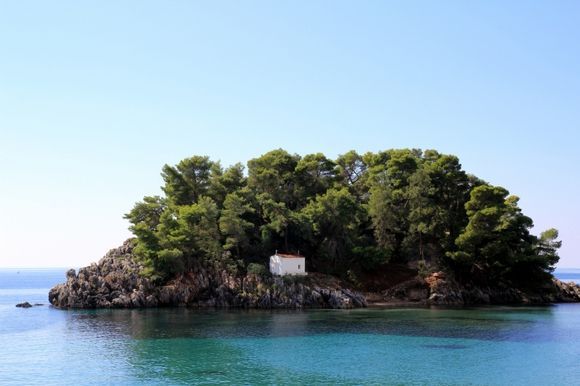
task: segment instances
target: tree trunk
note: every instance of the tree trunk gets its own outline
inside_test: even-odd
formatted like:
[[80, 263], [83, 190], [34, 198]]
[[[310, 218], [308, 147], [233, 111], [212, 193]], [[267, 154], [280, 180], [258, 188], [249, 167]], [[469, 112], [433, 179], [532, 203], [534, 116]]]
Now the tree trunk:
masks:
[[423, 241], [422, 240], [422, 232], [419, 232], [419, 236], [420, 246], [419, 244], [420, 254], [421, 260], [425, 261], [424, 260]]

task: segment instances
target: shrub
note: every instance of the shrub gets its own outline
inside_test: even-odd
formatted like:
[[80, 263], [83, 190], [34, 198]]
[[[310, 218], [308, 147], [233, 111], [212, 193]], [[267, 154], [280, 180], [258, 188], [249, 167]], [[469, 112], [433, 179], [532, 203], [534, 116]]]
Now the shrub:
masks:
[[297, 284], [304, 284], [307, 280], [307, 276], [299, 275], [285, 275], [281, 277], [283, 278], [284, 284], [288, 285]]
[[417, 266], [418, 272], [418, 276], [424, 279], [428, 276], [433, 272], [432, 268], [424, 261], [426, 260], [419, 260]]
[[258, 276], [264, 277], [269, 275], [269, 272], [263, 264], [254, 263], [250, 263], [247, 267], [247, 273], [250, 274], [254, 274]]
[[354, 285], [355, 287], [359, 288], [361, 287], [361, 283], [358, 278], [358, 277], [354, 271], [349, 269], [346, 274], [348, 281]]

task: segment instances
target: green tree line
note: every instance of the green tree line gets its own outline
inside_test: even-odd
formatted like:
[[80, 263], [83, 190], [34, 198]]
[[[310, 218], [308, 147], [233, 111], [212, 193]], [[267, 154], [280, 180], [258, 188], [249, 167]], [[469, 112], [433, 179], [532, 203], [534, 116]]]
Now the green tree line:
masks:
[[333, 160], [320, 153], [299, 156], [278, 148], [248, 162], [247, 170], [239, 163], [226, 168], [204, 156], [195, 156], [183, 160], [174, 166], [165, 165], [162, 170], [164, 196], [145, 196], [126, 216], [136, 237], [135, 255], [147, 266], [145, 274], [163, 280], [192, 268], [197, 264], [222, 266], [242, 273], [249, 263], [265, 263], [274, 250], [306, 254], [308, 270], [343, 276], [349, 271], [370, 271], [389, 264], [420, 263], [452, 272], [458, 279], [492, 284], [502, 282], [523, 285], [537, 285], [548, 279], [558, 259], [557, 250], [561, 244], [554, 228], [535, 236], [530, 233], [533, 223], [518, 207], [518, 198], [501, 187], [493, 186], [463, 170], [457, 157], [432, 150], [400, 149], [361, 154], [351, 151]]

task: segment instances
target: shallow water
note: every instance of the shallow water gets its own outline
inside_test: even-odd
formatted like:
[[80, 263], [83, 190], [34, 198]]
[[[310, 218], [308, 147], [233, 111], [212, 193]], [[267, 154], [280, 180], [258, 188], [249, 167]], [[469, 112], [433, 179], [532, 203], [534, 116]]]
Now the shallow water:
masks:
[[283, 312], [171, 309], [135, 310], [63, 311], [45, 305], [27, 309], [13, 307], [19, 301], [47, 303], [46, 296], [49, 286], [64, 280], [64, 271], [4, 270], [0, 272], [0, 384], [289, 384], [308, 384], [513, 385], [547, 385], [578, 384], [580, 370], [580, 305], [573, 304], [548, 307], [494, 307], [471, 309], [388, 309], [292, 311]]

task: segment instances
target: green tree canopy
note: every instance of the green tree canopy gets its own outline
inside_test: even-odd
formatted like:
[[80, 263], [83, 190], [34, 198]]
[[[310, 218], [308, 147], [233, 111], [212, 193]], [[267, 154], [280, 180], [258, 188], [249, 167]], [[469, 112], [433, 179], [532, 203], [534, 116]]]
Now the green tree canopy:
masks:
[[162, 166], [163, 196], [146, 196], [125, 215], [136, 238], [135, 252], [148, 268], [146, 273], [162, 280], [201, 264], [231, 265], [232, 255], [244, 264], [264, 262], [275, 249], [306, 254], [310, 269], [344, 275], [348, 271], [372, 271], [379, 266], [423, 262], [445, 269], [461, 278], [486, 282], [545, 283], [558, 260], [557, 250], [561, 246], [556, 229], [551, 229], [537, 236], [531, 234], [533, 223], [518, 206], [518, 199], [502, 187], [492, 186], [463, 170], [457, 157], [432, 150], [398, 149], [362, 154], [350, 150], [333, 161], [321, 153], [299, 156], [278, 148], [247, 162], [247, 174], [241, 162], [226, 168], [204, 156], [194, 156], [183, 160], [174, 166]]

